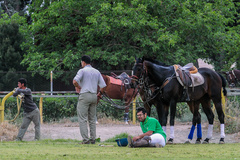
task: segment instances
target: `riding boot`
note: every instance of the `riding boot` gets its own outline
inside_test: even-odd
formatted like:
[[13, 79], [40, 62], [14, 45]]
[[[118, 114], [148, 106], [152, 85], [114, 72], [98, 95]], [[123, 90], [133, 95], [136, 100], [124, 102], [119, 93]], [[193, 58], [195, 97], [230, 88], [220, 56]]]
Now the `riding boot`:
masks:
[[148, 147], [149, 146], [149, 142], [146, 140], [142, 138], [143, 139], [139, 139], [136, 141], [134, 141], [132, 145], [134, 146], [132, 147]]
[[129, 113], [124, 113], [124, 120], [125, 124], [128, 124], [129, 118]]

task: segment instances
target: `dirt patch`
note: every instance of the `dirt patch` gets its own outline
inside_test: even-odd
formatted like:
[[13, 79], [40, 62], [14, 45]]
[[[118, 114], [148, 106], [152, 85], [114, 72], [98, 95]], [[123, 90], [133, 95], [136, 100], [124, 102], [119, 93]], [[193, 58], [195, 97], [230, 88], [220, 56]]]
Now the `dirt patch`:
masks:
[[[82, 140], [82, 137], [81, 137], [78, 123], [72, 123], [68, 122], [66, 123], [44, 124], [41, 125], [41, 138], [44, 139], [71, 139]], [[123, 133], [128, 133], [128, 134], [133, 136], [137, 135], [142, 134], [139, 124], [133, 125], [134, 124], [129, 124], [127, 125], [123, 123], [115, 124], [111, 124], [107, 123], [109, 124], [98, 124], [97, 127], [97, 138], [100, 138], [102, 142], [103, 141], [104, 141], [115, 136], [116, 135]], [[184, 143], [187, 139], [189, 132], [191, 128], [191, 123], [177, 123], [175, 126], [175, 136], [174, 143]], [[240, 143], [240, 131], [239, 133], [231, 134], [226, 134], [225, 141], [225, 143]], [[23, 139], [25, 141], [30, 141], [34, 139], [34, 128], [33, 124], [31, 124]], [[213, 131], [213, 137], [210, 143], [218, 143], [220, 138], [220, 132]], [[207, 133], [207, 128], [208, 124], [206, 123], [207, 124], [202, 124], [202, 129], [203, 139], [206, 137]], [[195, 129], [194, 138], [191, 143], [195, 143], [196, 137], [196, 131]], [[168, 125], [167, 128], [167, 135], [169, 136], [170, 127]]]

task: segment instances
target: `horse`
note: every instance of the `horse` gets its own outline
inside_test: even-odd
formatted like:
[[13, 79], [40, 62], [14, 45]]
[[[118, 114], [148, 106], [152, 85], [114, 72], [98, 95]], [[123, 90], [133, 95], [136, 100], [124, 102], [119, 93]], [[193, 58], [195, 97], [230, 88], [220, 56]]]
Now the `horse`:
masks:
[[218, 116], [221, 125], [220, 126], [221, 131], [219, 143], [224, 143], [225, 134], [224, 131], [224, 114], [222, 109], [221, 98], [221, 92], [223, 87], [224, 96], [227, 93], [225, 89], [226, 85], [224, 77], [212, 70], [207, 68], [199, 68], [198, 71], [202, 76], [204, 80], [203, 84], [194, 87], [190, 87], [187, 92], [189, 98], [182, 98], [185, 90], [177, 78], [174, 66], [165, 66], [155, 63], [155, 60], [140, 58], [138, 58], [133, 68], [133, 75], [139, 79], [140, 81], [148, 77], [155, 85], [159, 87], [158, 92], [159, 102], [161, 107], [163, 108], [162, 111], [166, 111], [162, 118], [165, 119], [161, 125], [164, 127], [166, 127], [169, 105], [170, 107], [170, 132], [172, 132], [169, 140], [173, 141], [174, 135], [174, 122], [176, 107], [177, 102], [187, 102], [188, 105], [193, 115], [192, 122], [192, 127], [188, 139], [192, 140], [196, 124], [197, 124], [197, 138], [196, 143], [201, 143], [202, 136], [201, 127], [201, 116], [199, 112], [199, 105], [201, 104], [204, 112], [206, 115], [209, 123], [207, 136], [203, 143], [209, 143], [209, 141], [212, 137], [213, 124], [214, 120], [214, 115], [211, 108], [211, 99], [215, 106]]
[[226, 75], [226, 78], [230, 88], [231, 88], [235, 87], [240, 86], [240, 81], [239, 83], [240, 77], [240, 70], [235, 69], [235, 70], [230, 71], [226, 72], [223, 73]]
[[[124, 120], [127, 125], [128, 123], [129, 115], [129, 106], [137, 94], [137, 88], [128, 88], [124, 85], [123, 85], [121, 80], [108, 75], [101, 74], [106, 84], [106, 87], [102, 88], [99, 93], [100, 93], [100, 97], [105, 96], [108, 101], [114, 105], [112, 106], [114, 106], [119, 109], [124, 109], [125, 111], [124, 116]], [[122, 107], [115, 104], [114, 103], [111, 99], [123, 100], [125, 105]], [[99, 103], [99, 98], [98, 101]]]

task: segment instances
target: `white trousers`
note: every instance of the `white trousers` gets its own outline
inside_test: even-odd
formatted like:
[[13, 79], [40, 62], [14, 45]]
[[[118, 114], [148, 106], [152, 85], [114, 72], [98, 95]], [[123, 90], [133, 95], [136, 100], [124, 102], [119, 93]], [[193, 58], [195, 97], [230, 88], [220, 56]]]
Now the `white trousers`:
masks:
[[151, 144], [156, 144], [157, 143], [164, 147], [166, 144], [164, 137], [160, 134], [158, 133], [156, 133], [150, 136], [151, 138]]

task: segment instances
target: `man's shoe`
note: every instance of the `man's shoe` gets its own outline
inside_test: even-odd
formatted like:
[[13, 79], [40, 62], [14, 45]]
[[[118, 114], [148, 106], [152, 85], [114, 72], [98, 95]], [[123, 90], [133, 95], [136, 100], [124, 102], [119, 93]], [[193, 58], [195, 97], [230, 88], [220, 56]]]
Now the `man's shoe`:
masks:
[[13, 141], [23, 141], [21, 139], [17, 138]]
[[128, 139], [128, 146], [129, 148], [133, 148], [133, 142], [131, 136], [128, 136], [127, 141]]
[[90, 140], [91, 145], [92, 144], [95, 144], [95, 140]]
[[90, 144], [90, 141], [84, 141], [80, 143], [78, 144]]

